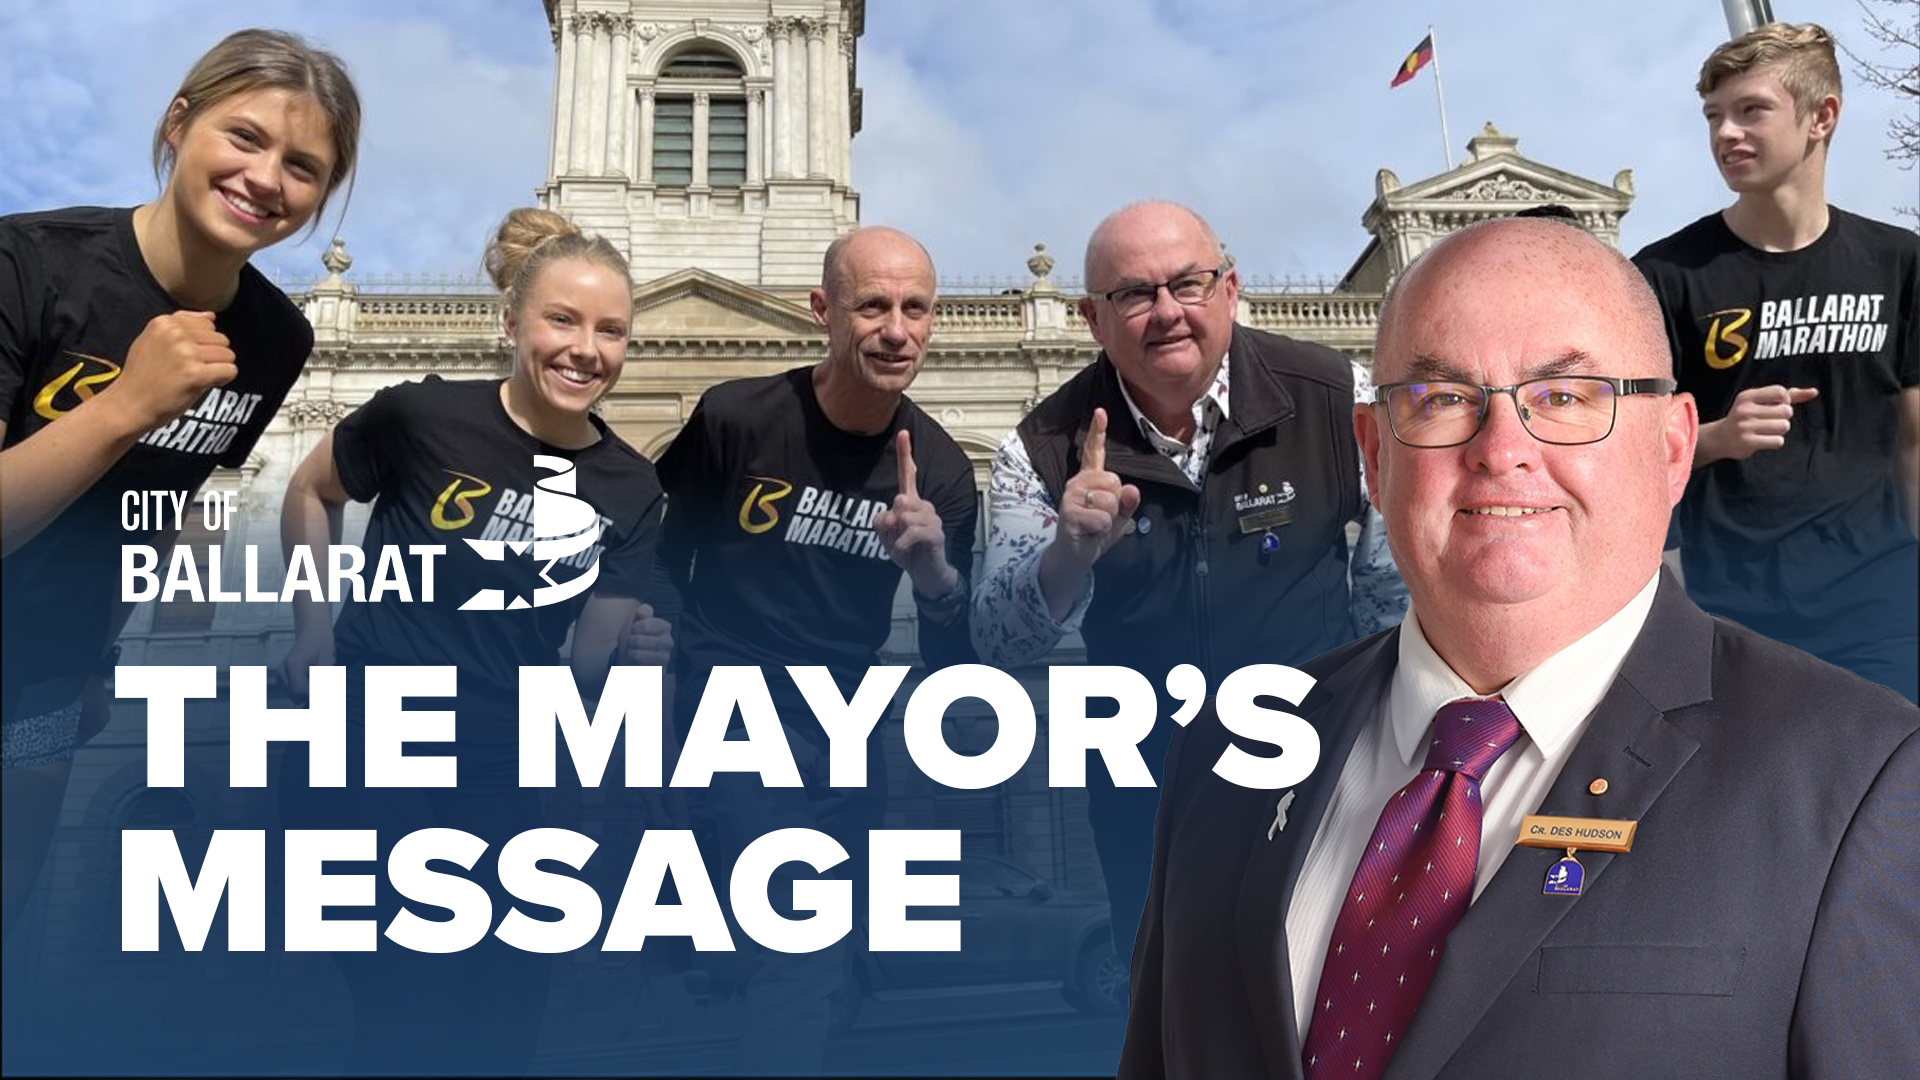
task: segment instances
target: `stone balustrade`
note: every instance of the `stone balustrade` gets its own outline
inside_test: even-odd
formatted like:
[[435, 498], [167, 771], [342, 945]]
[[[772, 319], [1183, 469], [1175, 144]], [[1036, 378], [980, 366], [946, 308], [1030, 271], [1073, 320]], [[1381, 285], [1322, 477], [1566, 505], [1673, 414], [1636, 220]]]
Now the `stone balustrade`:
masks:
[[[322, 342], [337, 345], [402, 337], [468, 343], [496, 340], [501, 328], [500, 300], [495, 296], [466, 293], [391, 293], [363, 292], [322, 283], [296, 295]], [[935, 310], [936, 334], [1000, 338], [1010, 343], [1034, 339], [1085, 340], [1090, 336], [1075, 294], [1036, 290], [985, 295], [941, 296]], [[1383, 298], [1376, 294], [1242, 292], [1239, 319], [1247, 326], [1345, 346], [1372, 339]]]
[[1382, 296], [1366, 294], [1278, 294], [1263, 296], [1243, 293], [1244, 321], [1254, 328], [1282, 333], [1311, 335], [1322, 331], [1364, 331], [1370, 335], [1376, 328], [1382, 302]]
[[367, 336], [418, 335], [467, 337], [480, 336], [490, 337], [499, 332], [501, 325], [500, 303], [496, 297], [445, 295], [407, 295], [403, 296], [363, 296], [358, 299], [353, 326], [354, 334]]

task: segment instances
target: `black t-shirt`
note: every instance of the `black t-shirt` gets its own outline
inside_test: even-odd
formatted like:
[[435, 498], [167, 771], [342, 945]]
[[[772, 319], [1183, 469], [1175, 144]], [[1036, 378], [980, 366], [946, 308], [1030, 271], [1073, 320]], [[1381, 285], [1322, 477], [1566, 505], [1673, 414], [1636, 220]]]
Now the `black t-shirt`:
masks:
[[[215, 321], [237, 357], [238, 375], [229, 385], [213, 388], [185, 415], [150, 432], [44, 530], [4, 560], [4, 691], [0, 691], [0, 713], [11, 720], [68, 705], [108, 645], [107, 631], [118, 601], [121, 546], [151, 543], [152, 534], [122, 529], [122, 494], [137, 490], [194, 493], [215, 467], [241, 467], [302, 369], [312, 348], [312, 330], [298, 308], [251, 266], [242, 268], [237, 294]], [[152, 318], [182, 309], [153, 278], [137, 246], [130, 209], [74, 208], [0, 218], [0, 413], [6, 417], [5, 445], [11, 447], [42, 430], [117, 378], [130, 346]]]
[[1895, 479], [1899, 396], [1920, 381], [1920, 329], [1916, 329], [1916, 274], [1920, 242], [1912, 233], [1834, 209], [1827, 232], [1803, 250], [1775, 254], [1751, 248], [1734, 235], [1717, 212], [1648, 247], [1635, 258], [1663, 305], [1679, 388], [1696, 396], [1702, 423], [1723, 418], [1742, 389], [1773, 384], [1817, 387], [1820, 396], [1796, 408], [1785, 447], [1696, 469], [1675, 515], [1688, 591], [1705, 608], [1817, 653], [1832, 645], [1916, 632], [1917, 547], [1901, 518]]
[[[520, 665], [554, 665], [568, 632], [590, 594], [643, 597], [652, 565], [663, 501], [653, 466], [593, 416], [600, 440], [574, 451], [545, 444], [513, 423], [500, 400], [501, 381], [445, 381], [433, 376], [383, 389], [334, 428], [334, 461], [346, 492], [358, 501], [375, 500], [364, 540], [368, 579], [383, 549], [442, 544], [447, 550], [435, 560], [434, 602], [346, 602], [335, 625], [336, 655], [345, 664], [456, 666], [462, 714], [490, 700], [510, 715], [517, 706]], [[582, 501], [597, 514], [599, 538], [592, 548], [562, 559], [541, 579], [548, 560], [533, 549], [494, 548], [501, 558], [490, 559], [465, 541], [520, 543], [536, 539], [536, 513], [542, 532], [561, 536], [596, 518], [583, 507], [572, 506], [583, 520], [549, 527], [545, 516]], [[575, 582], [597, 564], [597, 578], [581, 592], [543, 604], [541, 590]], [[573, 467], [566, 475], [535, 465], [536, 454], [566, 459]]]
[[[676, 669], [696, 686], [712, 665], [825, 665], [843, 677], [863, 675], [889, 634], [894, 601], [902, 574], [871, 527], [874, 515], [889, 508], [898, 492], [895, 433], [910, 431], [919, 492], [941, 514], [949, 563], [964, 576], [969, 572], [978, 509], [972, 469], [961, 449], [931, 417], [904, 398], [884, 433], [855, 435], [837, 428], [820, 409], [807, 367], [771, 376], [729, 382], [710, 389], [658, 464], [670, 500], [660, 554], [686, 605], [676, 629]], [[944, 626], [920, 619], [920, 653], [931, 667], [973, 662], [964, 611]]]

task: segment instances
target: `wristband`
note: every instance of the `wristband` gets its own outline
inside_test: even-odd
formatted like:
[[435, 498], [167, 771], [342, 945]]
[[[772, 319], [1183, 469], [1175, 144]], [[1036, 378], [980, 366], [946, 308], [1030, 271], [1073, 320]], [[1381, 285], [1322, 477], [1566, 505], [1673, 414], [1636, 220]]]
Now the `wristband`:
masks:
[[944, 623], [960, 612], [965, 606], [968, 596], [965, 578], [960, 577], [954, 587], [941, 597], [935, 598], [926, 597], [915, 586], [911, 590], [917, 609], [923, 614], [933, 618], [935, 622]]

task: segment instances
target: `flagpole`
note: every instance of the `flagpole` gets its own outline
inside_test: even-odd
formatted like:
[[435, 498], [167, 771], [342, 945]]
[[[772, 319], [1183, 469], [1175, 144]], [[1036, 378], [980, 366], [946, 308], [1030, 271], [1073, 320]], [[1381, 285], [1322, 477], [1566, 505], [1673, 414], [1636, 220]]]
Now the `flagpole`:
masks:
[[1430, 24], [1428, 37], [1432, 51], [1432, 63], [1443, 142], [1443, 151], [1448, 171], [1454, 167], [1451, 155], [1451, 141], [1447, 123], [1444, 102], [1444, 94], [1440, 74], [1437, 43], [1434, 33], [1434, 28]]

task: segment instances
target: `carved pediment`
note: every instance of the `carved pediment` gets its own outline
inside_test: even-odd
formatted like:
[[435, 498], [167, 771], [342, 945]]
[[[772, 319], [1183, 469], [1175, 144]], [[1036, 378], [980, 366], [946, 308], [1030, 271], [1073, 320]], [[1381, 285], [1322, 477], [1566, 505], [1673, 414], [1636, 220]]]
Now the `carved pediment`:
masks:
[[634, 293], [634, 337], [639, 338], [686, 338], [719, 337], [777, 338], [818, 336], [819, 331], [806, 307], [694, 267], [637, 286]]
[[1468, 162], [1448, 172], [1377, 196], [1375, 206], [1388, 212], [1421, 204], [1477, 202], [1561, 203], [1569, 205], [1617, 205], [1622, 211], [1630, 201], [1631, 194], [1599, 182], [1531, 161], [1515, 154]]
[[1449, 191], [1442, 197], [1470, 201], [1486, 201], [1517, 200], [1531, 202], [1543, 202], [1552, 201], [1558, 193], [1539, 186], [1527, 179], [1506, 174], [1502, 174], [1482, 179], [1470, 186]]
[[1489, 124], [1468, 143], [1468, 158], [1446, 172], [1411, 183], [1402, 183], [1387, 169], [1376, 176], [1376, 194], [1361, 220], [1373, 240], [1341, 280], [1342, 291], [1370, 292], [1384, 289], [1392, 277], [1441, 236], [1478, 221], [1512, 214], [1526, 208], [1555, 203], [1568, 208], [1580, 225], [1609, 242], [1617, 243], [1619, 222], [1633, 200], [1631, 172], [1622, 169], [1611, 186], [1531, 160], [1517, 152], [1518, 141]]

